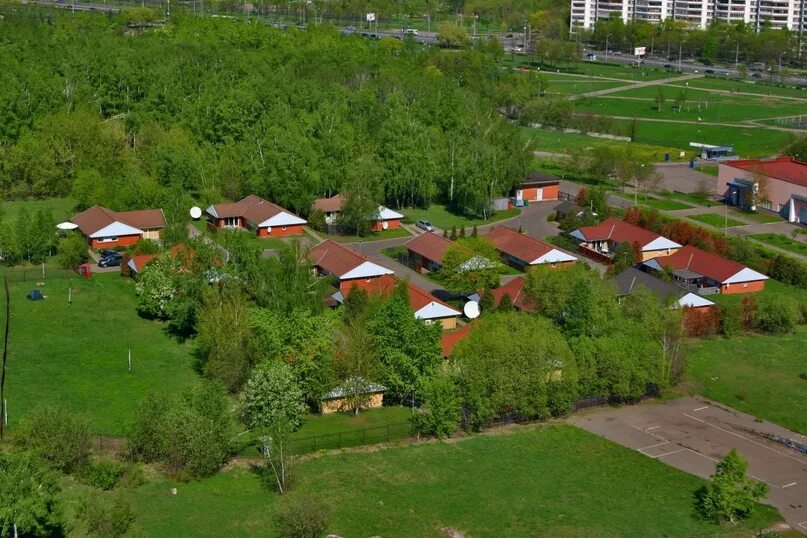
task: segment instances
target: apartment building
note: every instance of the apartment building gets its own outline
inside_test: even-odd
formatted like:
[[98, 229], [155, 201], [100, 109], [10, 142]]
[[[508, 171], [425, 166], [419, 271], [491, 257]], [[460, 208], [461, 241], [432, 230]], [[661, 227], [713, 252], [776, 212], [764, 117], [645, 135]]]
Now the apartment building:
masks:
[[669, 18], [686, 22], [690, 26], [704, 29], [716, 19], [729, 23], [745, 22], [753, 25], [758, 29], [767, 20], [774, 29], [787, 28], [794, 31], [804, 30], [807, 20], [807, 0], [571, 0], [571, 28], [592, 28], [598, 19], [607, 19], [613, 16], [621, 17], [624, 22], [635, 20], [653, 23], [658, 23]]

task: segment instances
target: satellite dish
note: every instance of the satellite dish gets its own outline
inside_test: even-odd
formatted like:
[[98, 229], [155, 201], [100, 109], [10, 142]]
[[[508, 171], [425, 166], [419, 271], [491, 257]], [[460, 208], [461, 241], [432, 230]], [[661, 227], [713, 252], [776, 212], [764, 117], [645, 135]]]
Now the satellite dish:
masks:
[[473, 319], [478, 318], [480, 314], [479, 303], [475, 301], [468, 301], [463, 308], [463, 312], [465, 316], [469, 319]]
[[267, 226], [266, 229], [267, 234], [271, 234], [272, 230], [272, 227], [271, 226]]
[[193, 206], [190, 210], [190, 216], [194, 219], [198, 219], [200, 218], [202, 214], [202, 209], [197, 206]]
[[382, 221], [382, 222], [381, 226], [383, 230], [387, 230], [389, 226], [389, 223], [386, 221]]
[[56, 227], [61, 230], [74, 230], [78, 228], [78, 225], [75, 224], [71, 222], [63, 222], [58, 224], [57, 223]]

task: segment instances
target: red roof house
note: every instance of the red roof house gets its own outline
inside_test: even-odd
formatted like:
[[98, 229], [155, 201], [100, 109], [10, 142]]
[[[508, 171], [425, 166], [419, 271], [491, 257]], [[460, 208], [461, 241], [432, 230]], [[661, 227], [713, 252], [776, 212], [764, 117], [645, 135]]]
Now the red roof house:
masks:
[[208, 220], [208, 225], [213, 231], [224, 228], [235, 229], [247, 229], [253, 231], [260, 237], [280, 237], [303, 234], [306, 221], [292, 212], [265, 200], [255, 195], [250, 195], [237, 202], [211, 205], [207, 208]]
[[569, 234], [580, 243], [581, 250], [593, 251], [595, 255], [610, 257], [618, 244], [625, 243], [632, 245], [637, 245], [641, 252], [641, 262], [660, 256], [667, 256], [680, 249], [681, 245], [656, 233], [628, 223], [619, 219], [611, 217], [606, 219], [597, 225], [582, 227]]
[[468, 335], [472, 328], [472, 324], [467, 324], [453, 331], [444, 333], [441, 338], [440, 343], [443, 357], [448, 357], [459, 342], [464, 339]]
[[534, 312], [537, 307], [534, 301], [525, 294], [524, 289], [525, 277], [518, 276], [497, 288], [491, 290], [495, 305], [499, 306], [504, 296], [508, 295], [516, 309], [526, 312]]
[[443, 329], [450, 330], [455, 328], [457, 318], [462, 314], [447, 304], [410, 283], [407, 282], [410, 305], [416, 318], [424, 320], [427, 323], [432, 323], [439, 322]]
[[742, 264], [702, 250], [688, 244], [672, 255], [656, 258], [645, 262], [644, 266], [656, 271], [669, 271], [678, 282], [684, 285], [687, 289], [708, 292], [710, 288], [718, 288], [714, 290], [726, 294], [754, 292], [763, 290], [768, 277], [747, 267]]
[[309, 252], [309, 259], [319, 275], [324, 276], [333, 276], [337, 281], [338, 292], [336, 298], [340, 303], [345, 298], [353, 287], [361, 287], [369, 293], [384, 293], [395, 284], [394, 271], [370, 261], [365, 257], [342, 245], [330, 240], [326, 240], [312, 248]]
[[132, 245], [141, 239], [159, 240], [161, 231], [165, 226], [165, 218], [161, 209], [156, 209], [118, 212], [96, 205], [74, 216], [71, 220], [86, 238], [93, 249]]
[[[316, 199], [313, 203], [313, 208], [322, 211], [325, 215], [326, 224], [336, 224], [343, 205], [345, 201], [345, 197], [341, 194], [337, 194], [329, 198]], [[377, 231], [400, 228], [400, 223], [404, 215], [389, 209], [384, 206], [378, 206], [378, 211], [372, 220], [371, 229]]]
[[[760, 207], [777, 213], [790, 222], [807, 223], [807, 163], [787, 155], [778, 158], [765, 160], [755, 159], [720, 162], [716, 184], [716, 193], [725, 197], [727, 203], [755, 211]], [[767, 184], [761, 185], [761, 180]]]
[[560, 180], [556, 177], [537, 171], [530, 173], [527, 179], [522, 183], [513, 188], [510, 193], [510, 197], [516, 200], [516, 204], [520, 206], [519, 202], [528, 201], [547, 201], [558, 200], [560, 187], [559, 186]]
[[508, 263], [519, 269], [523, 269], [530, 266], [548, 264], [552, 266], [574, 264], [577, 258], [547, 243], [503, 226], [498, 226], [491, 229], [485, 236], [499, 251]]

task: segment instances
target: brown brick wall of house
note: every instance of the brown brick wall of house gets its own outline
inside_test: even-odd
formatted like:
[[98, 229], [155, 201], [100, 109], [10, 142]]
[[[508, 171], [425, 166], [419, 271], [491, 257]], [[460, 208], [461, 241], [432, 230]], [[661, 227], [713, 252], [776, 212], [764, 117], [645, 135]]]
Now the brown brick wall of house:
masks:
[[340, 290], [345, 298], [353, 287], [358, 287], [364, 289], [370, 294], [376, 294], [390, 289], [395, 286], [396, 281], [394, 275], [384, 275], [375, 277], [344, 280], [340, 282]]
[[275, 226], [271, 227], [271, 232], [265, 227], [258, 229], [257, 235], [260, 237], [284, 237], [304, 234], [303, 225], [292, 225], [287, 227]]
[[721, 294], [734, 294], [758, 292], [764, 290], [765, 285], [765, 281], [761, 280], [745, 283], [739, 283], [728, 285], [721, 285]]
[[130, 246], [136, 244], [141, 239], [141, 235], [137, 234], [135, 235], [119, 236], [117, 241], [100, 241], [96, 239], [90, 239], [90, 244], [92, 249], [114, 248], [120, 246]]

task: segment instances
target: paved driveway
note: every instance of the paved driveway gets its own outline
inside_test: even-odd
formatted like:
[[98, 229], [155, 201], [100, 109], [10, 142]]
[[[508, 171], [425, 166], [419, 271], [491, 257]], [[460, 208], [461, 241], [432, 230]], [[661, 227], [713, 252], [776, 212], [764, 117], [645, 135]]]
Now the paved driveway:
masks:
[[714, 472], [715, 463], [734, 448], [749, 462], [749, 476], [768, 484], [770, 489], [768, 497], [764, 502], [777, 508], [793, 528], [807, 534], [807, 457], [792, 449], [762, 437], [760, 433], [774, 434], [807, 445], [807, 438], [768, 422], [758, 422], [751, 416], [701, 398], [690, 397], [663, 403], [648, 403], [614, 409], [597, 409], [574, 417], [573, 424], [684, 471], [706, 478]]

